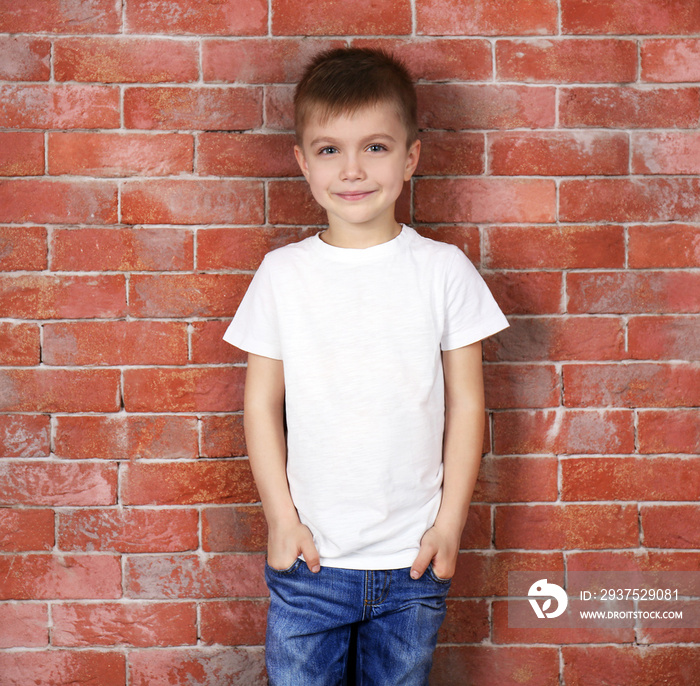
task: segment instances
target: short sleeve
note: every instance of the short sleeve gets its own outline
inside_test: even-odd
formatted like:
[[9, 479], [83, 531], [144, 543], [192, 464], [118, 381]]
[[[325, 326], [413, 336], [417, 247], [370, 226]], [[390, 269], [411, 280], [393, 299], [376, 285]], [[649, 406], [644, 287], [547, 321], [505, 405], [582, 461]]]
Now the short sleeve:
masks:
[[225, 332], [223, 339], [227, 342], [247, 352], [276, 359], [282, 359], [282, 354], [275, 296], [269, 266], [269, 261], [265, 258], [254, 276], [242, 301], [232, 321]]
[[475, 343], [508, 327], [508, 323], [480, 274], [462, 251], [456, 249], [445, 275], [445, 319], [441, 344], [441, 350], [449, 350]]

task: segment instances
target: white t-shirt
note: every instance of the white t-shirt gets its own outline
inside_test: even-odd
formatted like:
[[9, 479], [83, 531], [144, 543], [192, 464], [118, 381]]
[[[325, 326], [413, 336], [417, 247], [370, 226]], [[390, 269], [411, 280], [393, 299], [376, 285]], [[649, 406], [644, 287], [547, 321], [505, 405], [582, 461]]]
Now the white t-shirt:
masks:
[[283, 360], [288, 438], [287, 472], [291, 495], [302, 522], [311, 529], [323, 565], [356, 569], [391, 569], [411, 566], [424, 533], [434, 522], [441, 500], [444, 411], [444, 382], [440, 352], [474, 343], [509, 325], [474, 266], [457, 247], [425, 238], [405, 225], [396, 239], [365, 249], [346, 249], [328, 245], [317, 235], [273, 251], [265, 257], [223, 339], [250, 353]]

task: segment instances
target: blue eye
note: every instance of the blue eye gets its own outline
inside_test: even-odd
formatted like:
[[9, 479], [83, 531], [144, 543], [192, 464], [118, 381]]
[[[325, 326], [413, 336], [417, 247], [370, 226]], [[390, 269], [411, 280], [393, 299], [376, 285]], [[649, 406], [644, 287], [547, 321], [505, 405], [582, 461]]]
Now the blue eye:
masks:
[[386, 146], [385, 146], [381, 144], [370, 144], [372, 145], [368, 146], [368, 151], [373, 152], [380, 152], [385, 151], [387, 150]]
[[328, 155], [337, 152], [336, 148], [332, 146], [325, 146], [319, 150], [319, 154], [322, 155]]

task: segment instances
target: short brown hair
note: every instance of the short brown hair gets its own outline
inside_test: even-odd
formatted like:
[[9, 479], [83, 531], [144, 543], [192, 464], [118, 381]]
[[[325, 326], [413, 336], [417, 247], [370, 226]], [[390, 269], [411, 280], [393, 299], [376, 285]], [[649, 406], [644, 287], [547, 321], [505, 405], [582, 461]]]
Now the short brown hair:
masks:
[[319, 114], [322, 120], [341, 114], [350, 114], [361, 108], [383, 102], [389, 102], [395, 105], [399, 116], [407, 131], [407, 146], [416, 140], [418, 131], [416, 91], [409, 72], [401, 62], [383, 50], [367, 48], [338, 48], [321, 53], [311, 61], [296, 88], [294, 98], [295, 120], [295, 130], [297, 141], [301, 145], [303, 130], [312, 112]]

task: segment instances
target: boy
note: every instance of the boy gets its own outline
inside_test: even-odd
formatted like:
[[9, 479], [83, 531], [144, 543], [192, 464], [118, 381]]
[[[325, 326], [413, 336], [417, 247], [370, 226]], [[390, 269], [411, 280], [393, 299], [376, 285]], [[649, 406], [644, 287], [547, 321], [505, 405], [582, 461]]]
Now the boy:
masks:
[[296, 158], [313, 194], [329, 216], [326, 231], [267, 254], [224, 338], [249, 353], [244, 406], [244, 422], [249, 455], [268, 525], [266, 577], [271, 595], [266, 642], [267, 669], [271, 685], [329, 686], [344, 683], [356, 669], [357, 684], [409, 686], [426, 684], [481, 455], [484, 407], [480, 341], [508, 325], [474, 267], [456, 247], [426, 239], [395, 221], [394, 207], [404, 183], [411, 178], [419, 159], [415, 90], [405, 67], [380, 51], [349, 48], [323, 53], [310, 64], [295, 93]]

